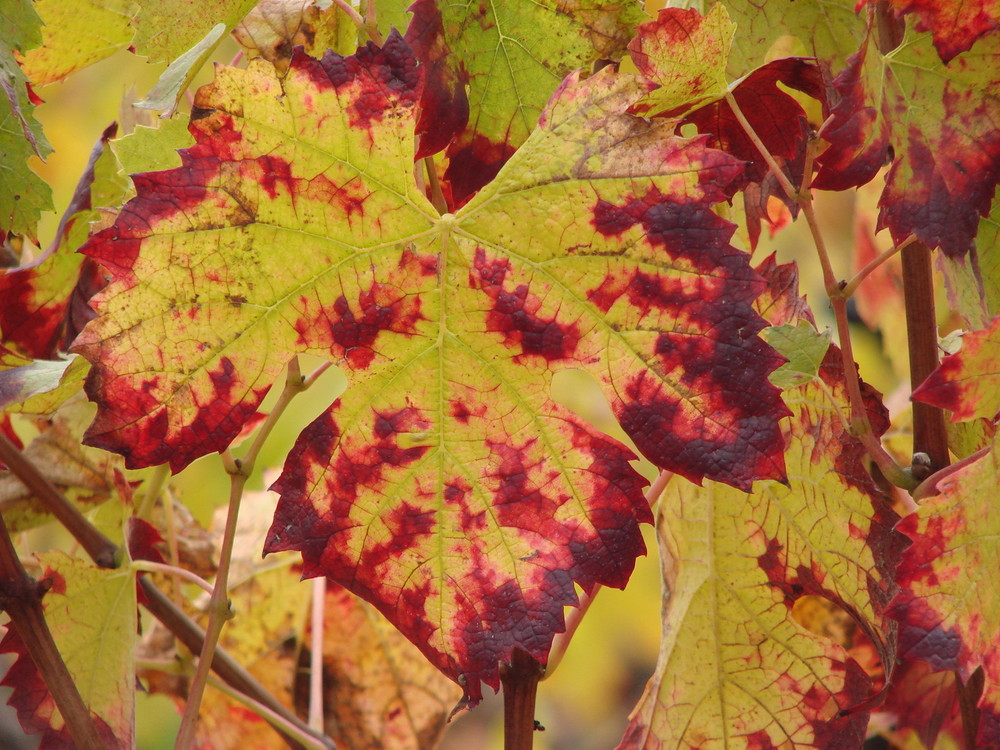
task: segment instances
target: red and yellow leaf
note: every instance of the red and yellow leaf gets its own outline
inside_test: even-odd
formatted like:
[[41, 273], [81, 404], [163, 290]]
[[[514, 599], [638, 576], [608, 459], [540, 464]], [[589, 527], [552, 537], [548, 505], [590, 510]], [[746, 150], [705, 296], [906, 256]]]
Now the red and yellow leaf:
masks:
[[427, 156], [447, 147], [448, 166], [445, 177], [453, 208], [459, 207], [492, 178], [530, 134], [547, 100], [568, 73], [602, 59], [619, 60], [643, 12], [637, 0], [510, 0], [504, 3], [447, 3], [436, 0], [418, 0], [410, 7], [413, 17], [405, 36], [427, 71], [417, 132], [420, 136], [417, 157]]
[[1000, 620], [1000, 594], [982, 575], [996, 571], [1000, 562], [1000, 527], [995, 507], [996, 484], [1000, 469], [1000, 443], [995, 443], [987, 454], [936, 482], [939, 494], [923, 501], [916, 511], [899, 522], [897, 529], [913, 541], [904, 552], [896, 577], [900, 588], [887, 613], [900, 622], [899, 645], [901, 655], [924, 660], [935, 670], [956, 670], [964, 682], [981, 666], [986, 680], [979, 703], [980, 715], [976, 747], [992, 747], [1000, 744]]
[[[1000, 28], [1000, 5], [994, 0], [889, 0], [887, 4], [898, 17], [912, 12], [919, 20], [916, 26], [918, 30], [932, 32], [935, 46], [942, 60], [947, 63], [958, 55], [970, 49], [977, 39]], [[864, 0], [872, 5], [871, 0]]]
[[192, 129], [198, 143], [183, 153], [183, 168], [135, 177], [138, 195], [86, 248], [114, 277], [94, 302], [101, 314], [79, 338], [78, 350], [95, 363], [86, 388], [101, 407], [88, 442], [123, 453], [130, 467], [169, 462], [175, 470], [231, 442], [291, 355], [304, 351], [331, 357], [351, 372], [349, 392], [302, 433], [275, 488], [283, 495], [265, 550], [300, 549], [306, 576], [327, 575], [370, 601], [477, 700], [482, 680], [497, 685], [497, 666], [519, 645], [541, 661], [563, 622], [562, 607], [577, 603], [574, 584], [623, 586], [642, 547], [637, 524], [650, 518], [630, 452], [553, 402], [548, 392], [554, 371], [586, 368], [600, 380], [620, 423], [647, 458], [696, 481], [708, 476], [747, 489], [754, 479], [784, 477], [777, 421], [786, 411], [766, 379], [781, 359], [755, 335], [765, 325], [750, 305], [764, 285], [728, 241], [733, 228], [710, 211], [741, 167], [728, 156], [624, 113], [649, 87], [611, 70], [564, 85], [540, 119], [539, 128], [494, 181], [456, 214], [439, 215], [412, 182], [413, 134], [421, 83], [415, 60], [397, 35], [381, 50], [371, 44], [353, 57], [296, 58], [282, 80], [261, 62], [246, 70], [220, 69], [216, 83], [199, 92]]
[[901, 242], [912, 234], [930, 247], [939, 247], [950, 256], [968, 254], [981, 217], [988, 215], [1000, 171], [1000, 80], [994, 72], [1000, 49], [1000, 34], [986, 35], [975, 47], [945, 65], [939, 58], [929, 34], [918, 35], [910, 31], [899, 48], [883, 54], [877, 49], [874, 33], [833, 82], [841, 100], [832, 109], [833, 120], [823, 135], [832, 144], [817, 162], [822, 166], [813, 184], [817, 188], [839, 190], [866, 183], [892, 158], [880, 206], [879, 229], [888, 227], [895, 242]]
[[[133, 746], [134, 718], [134, 648], [137, 624], [135, 575], [126, 568], [118, 570], [101, 569], [57, 551], [39, 556], [44, 567], [44, 577], [53, 584], [43, 599], [45, 616], [57, 647], [85, 704], [95, 715], [95, 721], [108, 750], [126, 750]], [[15, 632], [9, 631], [0, 644], [0, 653], [18, 653], [19, 657], [3, 682], [15, 689], [9, 702], [16, 708], [23, 727], [28, 731], [42, 734], [41, 748], [45, 750], [71, 750], [75, 747], [60, 713]]]
[[[749, 496], [711, 482], [700, 488], [673, 481], [660, 499], [658, 527], [667, 588], [660, 661], [620, 745], [620, 749], [813, 748], [854, 750], [862, 744], [868, 717], [861, 704], [874, 695], [870, 678], [840, 645], [799, 625], [803, 614], [796, 605], [804, 597], [824, 597], [854, 617], [858, 627], [872, 639], [883, 661], [892, 661], [893, 634], [882, 613], [894, 590], [892, 570], [900, 545], [891, 528], [896, 516], [863, 467], [864, 448], [850, 435], [846, 424], [847, 402], [838, 353], [832, 346], [819, 372], [808, 383], [784, 391], [793, 415], [784, 425], [790, 485], [762, 482]], [[878, 431], [886, 427], [884, 412], [873, 412]]]
[[988, 328], [968, 333], [962, 337], [962, 347], [959, 352], [946, 356], [940, 365], [913, 393], [912, 399], [951, 411], [951, 421], [971, 420], [982, 417], [993, 421], [1000, 412], [1000, 317], [995, 317]]

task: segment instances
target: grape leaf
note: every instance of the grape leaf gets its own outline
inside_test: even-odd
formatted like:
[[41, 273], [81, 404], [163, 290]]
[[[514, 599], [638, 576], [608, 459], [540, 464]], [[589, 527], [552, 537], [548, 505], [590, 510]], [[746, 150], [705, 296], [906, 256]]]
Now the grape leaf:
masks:
[[250, 56], [260, 56], [276, 65], [279, 70], [286, 70], [295, 46], [303, 46], [304, 51], [311, 56], [321, 57], [327, 48], [342, 54], [353, 50], [357, 45], [358, 28], [335, 3], [322, 8], [319, 0], [263, 0], [254, 7], [233, 31], [233, 35]]
[[34, 7], [44, 22], [42, 29], [43, 44], [23, 54], [24, 70], [34, 85], [39, 86], [60, 80], [74, 72], [106, 58], [115, 52], [128, 46], [133, 34], [130, 24], [134, 3], [130, 0], [79, 0], [70, 4], [60, 0], [35, 0]]
[[979, 666], [985, 672], [985, 685], [979, 702], [980, 718], [976, 747], [991, 747], [1000, 744], [1000, 655], [996, 635], [1000, 630], [1000, 601], [993, 586], [984, 586], [979, 571], [995, 570], [997, 558], [998, 518], [993, 500], [1000, 467], [1000, 443], [995, 443], [987, 454], [936, 482], [939, 494], [923, 501], [918, 509], [898, 523], [897, 529], [913, 541], [904, 552], [897, 574], [900, 591], [888, 608], [888, 615], [900, 621], [899, 646], [901, 655], [926, 661], [935, 670], [956, 670], [965, 682]]
[[958, 352], [947, 356], [913, 393], [914, 400], [952, 411], [951, 421], [969, 420], [983, 417], [992, 420], [1000, 413], [1000, 317], [996, 317], [986, 329], [965, 334], [962, 338], [962, 349]]
[[132, 21], [135, 32], [133, 44], [137, 53], [148, 57], [151, 62], [171, 62], [196, 45], [218, 23], [224, 24], [227, 31], [233, 29], [256, 4], [256, 0], [166, 0], [139, 0], [140, 10]]
[[[54, 640], [85, 704], [96, 716], [98, 729], [109, 750], [125, 750], [133, 745], [134, 719], [134, 646], [137, 623], [135, 576], [128, 569], [106, 570], [69, 557], [59, 551], [38, 556], [45, 569], [43, 577], [53, 583], [43, 600], [45, 616]], [[70, 739], [63, 720], [33, 665], [24, 653], [20, 639], [10, 630], [0, 644], [0, 652], [20, 654], [18, 660], [4, 679], [4, 683], [14, 688], [10, 703], [17, 708], [19, 719], [26, 731], [43, 733], [41, 748], [69, 750], [75, 747]]]
[[643, 18], [642, 6], [634, 0], [570, 0], [512, 0], [506, 3], [446, 3], [435, 0], [418, 0], [408, 9], [414, 14], [405, 36], [427, 71], [417, 132], [420, 136], [417, 157], [429, 156], [447, 146], [449, 164], [445, 176], [454, 208], [462, 205], [474, 192], [491, 180], [517, 147], [526, 140], [548, 98], [567, 74], [596, 60], [620, 58], [636, 24]]
[[[699, 132], [709, 134], [708, 145], [727, 152], [747, 163], [744, 179], [751, 194], [745, 199], [762, 205], [773, 192], [784, 201], [793, 214], [798, 211], [798, 203], [786, 195], [769, 174], [768, 166], [736, 117], [726, 95], [731, 92], [738, 108], [780, 166], [787, 166], [793, 184], [801, 184], [810, 127], [801, 105], [778, 85], [798, 90], [821, 101], [825, 98], [819, 70], [812, 59], [790, 58], [771, 61], [731, 84], [726, 84], [726, 70], [734, 28], [720, 3], [703, 18], [697, 11], [668, 8], [661, 10], [656, 20], [640, 25], [629, 49], [637, 69], [659, 87], [635, 104], [632, 111], [646, 116], [683, 117], [681, 124], [693, 123]], [[747, 213], [751, 247], [755, 246], [759, 235], [760, 217], [752, 210]]]
[[959, 743], [962, 736], [961, 720], [956, 699], [955, 673], [951, 671], [933, 671], [926, 662], [913, 659], [902, 659], [893, 670], [893, 679], [886, 697], [885, 710], [895, 715], [894, 730], [901, 731], [911, 728], [918, 734], [925, 749], [934, 750], [938, 747], [937, 740], [943, 729], [945, 736], [951, 736], [956, 747], [962, 747]]
[[24, 55], [23, 63], [27, 75], [35, 85], [49, 84], [110, 56], [116, 52], [131, 46], [136, 53], [148, 57], [151, 62], [171, 62], [197, 44], [218, 23], [223, 23], [227, 31], [232, 29], [255, 4], [256, 0], [87, 0], [69, 3], [52, 0], [36, 0], [34, 4], [44, 23], [42, 45]]
[[833, 82], [841, 100], [832, 108], [832, 122], [823, 135], [832, 144], [818, 159], [821, 168], [812, 185], [821, 189], [839, 190], [869, 182], [892, 155], [893, 159], [880, 205], [879, 229], [887, 227], [897, 244], [912, 234], [930, 247], [940, 247], [947, 255], [960, 256], [969, 252], [981, 216], [988, 215], [1000, 171], [1000, 81], [995, 74], [995, 62], [1000, 52], [1000, 34], [987, 35], [970, 50], [945, 65], [940, 60], [928, 34], [918, 35], [910, 31], [899, 48], [883, 55], [878, 51], [873, 34]]
[[[80, 445], [78, 432], [74, 432], [65, 419], [58, 416], [50, 422], [44, 423], [40, 434], [30, 442], [24, 453], [55, 486], [82, 509], [90, 508], [108, 498], [114, 490], [114, 470], [122, 463], [119, 457]], [[0, 508], [7, 526], [13, 531], [28, 529], [50, 520], [52, 516], [34, 495], [11, 471], [0, 471]]]
[[104, 130], [91, 152], [90, 157], [57, 231], [56, 239], [43, 254], [31, 262], [15, 268], [5, 269], [0, 275], [0, 326], [6, 343], [13, 342], [34, 359], [52, 359], [71, 342], [79, 330], [93, 316], [86, 300], [105, 283], [95, 264], [79, 256], [75, 251], [86, 239], [89, 233], [89, 221], [97, 216], [92, 206], [92, 192], [98, 189], [103, 198], [119, 200], [126, 186], [118, 177], [113, 157], [104, 147], [117, 130], [113, 124]]
[[744, 255], [727, 244], [733, 228], [709, 210], [741, 169], [735, 160], [624, 111], [650, 89], [636, 78], [603, 71], [584, 82], [572, 76], [550, 103], [536, 131], [495, 180], [457, 214], [439, 215], [412, 182], [414, 127], [421, 86], [416, 61], [397, 34], [381, 50], [369, 44], [352, 57], [296, 58], [282, 80], [263, 62], [242, 70], [220, 68], [215, 84], [200, 90], [192, 124], [197, 144], [182, 153], [183, 168], [134, 177], [138, 195], [84, 250], [107, 267], [113, 281], [92, 301], [102, 314], [79, 337], [78, 350], [95, 364], [85, 386], [100, 408], [86, 440], [124, 454], [130, 468], [168, 462], [177, 471], [199, 455], [226, 448], [293, 353], [310, 352], [333, 358], [350, 372], [350, 390], [299, 437], [277, 486], [283, 497], [265, 550], [301, 549], [307, 575], [325, 574], [371, 601], [439, 666], [478, 698], [481, 678], [496, 686], [498, 665], [518, 643], [542, 660], [577, 583], [623, 586], [642, 546], [637, 523], [650, 517], [629, 452], [554, 403], [548, 393], [553, 372], [574, 366], [589, 369], [601, 382], [620, 423], [647, 458], [697, 481], [709, 476], [747, 489], [755, 478], [784, 477], [777, 421], [786, 411], [766, 377], [782, 361], [756, 335], [764, 324], [749, 304], [763, 288]]
[[694, 9], [665, 8], [659, 11], [656, 20], [638, 25], [635, 38], [628, 45], [630, 56], [639, 71], [660, 86], [638, 101], [633, 110], [646, 116], [681, 117], [702, 104], [722, 98], [728, 90], [726, 68], [735, 28], [722, 3], [716, 3], [705, 16]]
[[0, 371], [0, 410], [34, 414], [51, 414], [63, 402], [82, 389], [82, 381], [89, 368], [85, 360], [72, 355], [69, 359], [56, 361], [36, 360], [28, 364]]
[[432, 750], [436, 747], [451, 712], [462, 696], [462, 691], [431, 666], [415, 647], [369, 605], [335, 584], [328, 582], [325, 606], [323, 661], [327, 733], [342, 747], [351, 750]]
[[31, 2], [21, 1], [6, 4], [0, 14], [0, 97], [0, 240], [9, 232], [35, 238], [35, 228], [41, 212], [52, 208], [52, 195], [48, 184], [28, 167], [27, 161], [33, 154], [43, 158], [52, 150], [33, 115], [34, 105], [30, 98], [25, 75], [15, 60], [14, 52], [23, 53], [41, 44], [41, 22]]
[[[866, 25], [854, 12], [854, 5], [836, 0], [769, 0], [763, 3], [758, 0], [727, 0], [726, 7], [737, 28], [729, 63], [730, 79], [736, 79], [768, 61], [791, 54], [815, 57], [828, 63], [832, 70], [839, 70], [865, 39]], [[797, 46], [791, 47], [786, 43], [789, 38], [795, 39]]]
[[[749, 496], [711, 482], [702, 488], [672, 481], [660, 499], [658, 529], [667, 585], [660, 661], [633, 715], [620, 748], [816, 748], [854, 750], [863, 742], [868, 713], [858, 705], [871, 696], [872, 684], [863, 669], [836, 643], [806, 630], [797, 622], [796, 603], [804, 596], [824, 597], [852, 615], [875, 644], [884, 663], [892, 663], [892, 631], [881, 614], [894, 589], [892, 573], [899, 546], [891, 529], [896, 516], [863, 467], [864, 448], [849, 434], [844, 417], [848, 406], [838, 351], [832, 346], [816, 377], [783, 393], [794, 414], [785, 426], [790, 486], [769, 482], [757, 485]], [[879, 433], [888, 425], [874, 393], [866, 394]]]
[[942, 60], [947, 63], [961, 53], [971, 48], [977, 39], [1000, 28], [1000, 9], [994, 0], [888, 0], [888, 5], [898, 17], [911, 12], [920, 19], [915, 26], [919, 31], [932, 31], [935, 46]]

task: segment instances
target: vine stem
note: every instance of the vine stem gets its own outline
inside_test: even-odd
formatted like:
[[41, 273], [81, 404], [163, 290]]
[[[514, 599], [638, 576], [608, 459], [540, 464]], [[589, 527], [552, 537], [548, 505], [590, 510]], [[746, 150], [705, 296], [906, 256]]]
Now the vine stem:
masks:
[[58, 650], [44, 616], [41, 600], [47, 587], [31, 578], [22, 565], [11, 540], [5, 521], [0, 514], [0, 605], [10, 618], [11, 624], [25, 646], [27, 653], [41, 676], [66, 724], [75, 746], [84, 750], [102, 750], [104, 744], [70, 673]]
[[146, 560], [133, 560], [130, 566], [135, 570], [140, 571], [161, 573], [166, 575], [178, 577], [196, 585], [210, 593], [213, 591], [213, 586], [202, 578], [189, 570], [177, 566]]
[[[58, 519], [96, 564], [103, 567], [112, 567], [118, 558], [118, 547], [92, 525], [10, 441], [6, 436], [0, 433], [0, 458], [51, 514]], [[203, 629], [164, 594], [149, 577], [141, 577], [138, 582], [145, 596], [145, 607], [191, 652], [200, 653], [205, 637]], [[224, 649], [216, 648], [211, 666], [218, 675], [235, 689], [249, 696], [303, 731], [311, 732], [308, 726], [282, 704]], [[328, 750], [334, 748], [333, 742], [320, 736], [318, 740], [326, 742]]]
[[808, 187], [814, 163], [816, 140], [811, 141], [807, 149], [802, 185], [797, 191], [740, 109], [733, 95], [727, 92], [726, 100], [747, 136], [755, 146], [786, 194], [798, 203], [810, 229], [823, 272], [824, 283], [835, 317], [842, 359], [845, 383], [851, 410], [851, 431], [859, 440], [887, 480], [893, 484], [911, 490], [919, 483], [893, 459], [884, 448], [872, 429], [861, 392], [859, 375], [854, 358], [844, 289], [846, 285], [837, 280], [814, 209], [811, 192]]
[[517, 646], [513, 651], [510, 663], [500, 665], [500, 678], [503, 689], [504, 711], [504, 750], [531, 750], [533, 745], [533, 737], [536, 727], [534, 715], [537, 687], [544, 669], [540, 663]]
[[[580, 597], [579, 607], [570, 608], [566, 616], [566, 627], [564, 632], [555, 634], [549, 654], [542, 681], [549, 679], [561, 662], [571, 641], [594, 599], [603, 587], [597, 583], [588, 595], [585, 591]], [[656, 478], [650, 485], [644, 494], [645, 499], [651, 507], [655, 504], [673, 476], [672, 472], [664, 470], [660, 472]]]
[[448, 212], [448, 207], [441, 188], [437, 173], [436, 167], [432, 157], [424, 157], [423, 161], [427, 177], [428, 186], [430, 190], [430, 197], [432, 204], [438, 211], [442, 215]]
[[222, 453], [223, 464], [230, 477], [230, 492], [227, 516], [220, 551], [220, 558], [211, 597], [207, 609], [209, 616], [204, 639], [195, 673], [189, 685], [186, 704], [174, 750], [189, 750], [193, 745], [201, 703], [208, 680], [215, 649], [225, 623], [233, 617], [228, 587], [228, 580], [240, 506], [246, 483], [253, 471], [256, 458], [277, 422], [293, 399], [305, 389], [305, 383], [297, 357], [293, 357], [288, 363], [285, 385], [272, 410], [259, 429], [248, 451], [242, 459], [234, 458], [228, 449]]
[[872, 260], [856, 273], [854, 277], [842, 287], [841, 294], [847, 298], [852, 297], [861, 283], [873, 272], [892, 257], [916, 240], [917, 239], [911, 234], [907, 239], [885, 251]]
[[310, 679], [308, 721], [310, 727], [321, 734], [324, 730], [323, 697], [323, 645], [325, 600], [326, 594], [326, 576], [317, 576], [312, 583], [312, 595], [310, 661]]
[[383, 42], [376, 23], [374, 2], [369, 2], [366, 8], [366, 14], [364, 17], [346, 0], [333, 0], [334, 3], [346, 14], [350, 20], [376, 44], [381, 46]]

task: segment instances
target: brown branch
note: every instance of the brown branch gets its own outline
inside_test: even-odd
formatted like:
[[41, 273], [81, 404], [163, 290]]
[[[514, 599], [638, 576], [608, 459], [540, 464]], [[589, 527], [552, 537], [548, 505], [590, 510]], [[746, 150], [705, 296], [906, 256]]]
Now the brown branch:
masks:
[[[113, 567], [119, 549], [116, 545], [94, 528], [76, 507], [72, 505], [4, 435], [0, 432], [0, 458], [54, 516], [61, 522], [95, 562], [103, 567]], [[146, 598], [145, 607], [179, 640], [193, 653], [200, 653], [205, 639], [204, 630], [175, 604], [146, 576], [138, 579]], [[312, 731], [296, 715], [271, 695], [242, 665], [223, 649], [216, 649], [211, 662], [212, 668], [218, 676], [239, 691], [265, 706], [305, 732]], [[333, 743], [324, 738], [319, 738], [332, 748]]]
[[[902, 271], [909, 354], [911, 387], [915, 388], [927, 378], [938, 366], [938, 331], [935, 311], [933, 281], [930, 249], [924, 243], [914, 242], [902, 249]], [[950, 461], [944, 415], [942, 410], [928, 404], [913, 402], [914, 453], [923, 452], [930, 458], [930, 467], [920, 479], [948, 465]]]
[[104, 744], [91, 717], [91, 713], [79, 693], [71, 675], [57, 648], [44, 616], [41, 600], [45, 588], [27, 574], [18, 557], [8, 533], [7, 525], [0, 514], [0, 604], [10, 617], [11, 624], [23, 643], [28, 654], [41, 676], [64, 720], [76, 747], [86, 750], [102, 750]]
[[514, 648], [510, 664], [501, 664], [500, 677], [503, 688], [504, 710], [504, 750], [531, 750], [533, 745], [533, 737], [536, 726], [534, 715], [537, 687], [544, 669], [535, 659], [519, 648]]

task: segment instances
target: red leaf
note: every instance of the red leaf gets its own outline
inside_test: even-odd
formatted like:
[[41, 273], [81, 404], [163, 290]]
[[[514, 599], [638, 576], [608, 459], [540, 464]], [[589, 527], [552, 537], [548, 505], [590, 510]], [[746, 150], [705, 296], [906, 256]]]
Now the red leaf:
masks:
[[[919, 18], [916, 27], [919, 31], [932, 31], [935, 46], [942, 60], [947, 63], [960, 54], [970, 49], [979, 38], [1000, 28], [1000, 8], [994, 0], [888, 0], [886, 4], [899, 17], [912, 13]], [[873, 0], [859, 0], [858, 9], [864, 4], [874, 5]]]

